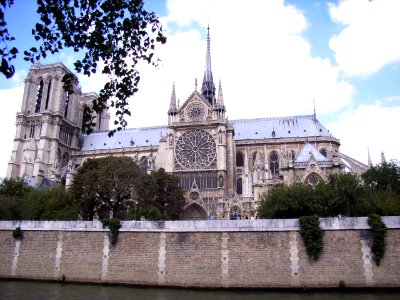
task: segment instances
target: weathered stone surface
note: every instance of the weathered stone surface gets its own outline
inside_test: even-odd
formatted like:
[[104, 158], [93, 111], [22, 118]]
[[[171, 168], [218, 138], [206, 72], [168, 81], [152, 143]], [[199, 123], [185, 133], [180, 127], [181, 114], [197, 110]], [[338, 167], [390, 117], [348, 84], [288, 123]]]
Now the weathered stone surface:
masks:
[[[337, 287], [341, 281], [348, 287], [400, 287], [400, 234], [399, 217], [383, 218], [388, 227], [385, 255], [380, 266], [376, 266], [371, 252], [372, 242], [372, 232], [365, 226], [366, 218], [345, 218], [321, 220], [324, 231], [324, 249], [318, 261], [309, 260], [295, 220], [210, 221], [188, 222], [124, 222], [116, 245], [112, 246], [108, 239], [108, 230], [101, 227], [98, 222], [0, 222], [0, 278], [13, 278], [59, 280], [64, 278], [68, 281], [104, 282], [145, 285], [196, 287]], [[12, 231], [17, 226], [21, 226], [24, 238], [19, 242], [12, 237]]]

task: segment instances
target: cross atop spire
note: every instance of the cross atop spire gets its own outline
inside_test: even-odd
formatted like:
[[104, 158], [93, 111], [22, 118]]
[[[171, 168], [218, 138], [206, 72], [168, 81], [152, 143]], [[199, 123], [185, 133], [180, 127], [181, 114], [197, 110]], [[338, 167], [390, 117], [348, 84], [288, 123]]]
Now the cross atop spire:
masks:
[[207, 46], [206, 61], [206, 65], [201, 91], [202, 95], [206, 98], [211, 105], [214, 105], [215, 101], [215, 91], [216, 89], [213, 80], [212, 72], [211, 67], [211, 61], [210, 40], [210, 29], [208, 25], [207, 31], [208, 29], [207, 36]]

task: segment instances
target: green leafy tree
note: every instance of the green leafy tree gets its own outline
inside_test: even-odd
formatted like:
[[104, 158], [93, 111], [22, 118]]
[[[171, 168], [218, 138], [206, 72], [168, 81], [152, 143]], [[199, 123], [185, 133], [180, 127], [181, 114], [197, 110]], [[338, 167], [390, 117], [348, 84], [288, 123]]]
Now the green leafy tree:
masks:
[[179, 185], [179, 177], [166, 173], [164, 169], [160, 168], [159, 170], [151, 174], [155, 183], [156, 190], [155, 188], [154, 206], [158, 208], [166, 217], [168, 219], [175, 220], [179, 219], [184, 207], [185, 203], [185, 199], [182, 191]]
[[79, 207], [76, 203], [71, 196], [70, 192], [66, 190], [62, 187], [56, 187], [54, 188], [48, 189], [40, 191], [42, 199], [41, 204], [41, 211], [40, 220], [77, 220], [79, 217]]
[[0, 186], [0, 195], [10, 197], [20, 197], [27, 193], [27, 192], [31, 190], [31, 189], [23, 179], [19, 178], [15, 179], [12, 178], [8, 179], [6, 178], [1, 181]]
[[74, 199], [79, 203], [82, 210], [82, 217], [91, 221], [96, 214], [101, 219], [106, 219], [111, 217], [122, 219], [139, 219], [142, 215], [147, 219], [155, 220], [174, 219], [178, 219], [185, 203], [182, 190], [179, 187], [177, 177], [166, 173], [164, 168], [150, 174], [144, 173], [135, 163], [130, 157], [106, 157], [105, 158], [91, 159], [86, 160], [82, 166], [77, 171], [70, 189]]
[[388, 191], [392, 192], [400, 196], [400, 167], [397, 162], [393, 161], [388, 163], [384, 162], [383, 164], [374, 166], [369, 168], [362, 176], [362, 178], [365, 184], [376, 188], [376, 189]]
[[70, 190], [74, 198], [82, 206], [82, 215], [85, 219], [92, 220], [96, 213], [100, 219], [104, 219], [112, 217], [122, 219], [138, 200], [138, 184], [140, 177], [145, 175], [130, 157], [104, 157], [106, 158], [90, 159], [86, 160], [75, 176], [72, 184]]
[[348, 173], [341, 173], [339, 174], [330, 175], [328, 179], [328, 184], [331, 188], [335, 196], [334, 202], [332, 202], [330, 208], [331, 214], [336, 215], [343, 215], [350, 216], [354, 215], [354, 209], [357, 205], [357, 202], [363, 190], [360, 180], [355, 175]]
[[312, 215], [314, 212], [314, 199], [313, 188], [311, 185], [299, 184], [294, 184], [296, 185], [288, 186], [283, 185], [272, 189], [263, 198], [258, 209], [259, 215], [264, 218], [296, 218], [305, 215]]
[[330, 217], [339, 215], [354, 216], [365, 216], [372, 212], [379, 212], [383, 214], [393, 214], [399, 211], [395, 199], [387, 193], [379, 192], [371, 193], [360, 181], [355, 175], [346, 173], [330, 175], [327, 182], [321, 182], [314, 186], [307, 184], [297, 184], [289, 186], [282, 186], [272, 189], [264, 196], [258, 209], [259, 215], [264, 218], [296, 218], [302, 216], [309, 216], [314, 214], [323, 217]]
[[19, 203], [23, 196], [31, 191], [31, 189], [23, 180], [19, 178], [15, 179], [8, 179], [4, 178], [0, 183], [0, 219], [5, 220], [15, 220], [21, 218], [22, 211], [20, 203]]
[[[114, 122], [118, 129], [109, 132], [111, 136], [115, 131], [127, 127], [126, 115], [130, 115], [128, 99], [137, 92], [140, 78], [137, 66], [141, 60], [155, 65], [157, 61], [154, 57], [154, 50], [157, 43], [165, 44], [166, 40], [160, 22], [155, 14], [145, 10], [143, 0], [101, 0], [97, 1], [77, 0], [37, 0], [40, 21], [34, 27], [32, 31], [33, 36], [40, 45], [32, 47], [24, 53], [24, 59], [33, 63], [38, 61], [41, 57], [45, 58], [49, 54], [54, 54], [65, 48], [83, 52], [83, 58], [76, 61], [74, 65], [77, 72], [89, 76], [95, 73], [100, 65], [102, 73], [108, 75], [109, 80], [99, 92], [99, 98], [93, 101], [93, 107], [85, 112], [84, 120], [88, 133], [92, 132], [95, 125], [93, 117], [93, 110], [98, 114], [109, 106], [115, 107], [117, 118]], [[12, 61], [17, 55], [19, 51], [15, 47], [9, 48], [14, 39], [8, 31], [5, 19], [6, 8], [13, 6], [14, 0], [0, 0], [0, 39], [1, 73], [8, 78], [12, 77], [15, 71]], [[67, 89], [72, 78], [66, 78], [64, 88]]]

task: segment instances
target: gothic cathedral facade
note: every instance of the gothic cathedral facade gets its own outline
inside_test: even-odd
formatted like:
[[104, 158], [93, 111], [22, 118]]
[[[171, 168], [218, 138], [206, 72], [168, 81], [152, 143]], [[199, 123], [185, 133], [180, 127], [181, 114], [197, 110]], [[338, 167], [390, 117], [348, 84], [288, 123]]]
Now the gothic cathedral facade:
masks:
[[[107, 110], [95, 118], [96, 130], [90, 135], [83, 134], [82, 123], [84, 109], [97, 95], [93, 93], [82, 93], [77, 79], [62, 63], [47, 65], [34, 64], [27, 76], [21, 110], [17, 115], [15, 139], [7, 174], [8, 178], [24, 177], [32, 186], [45, 187], [70, 184], [77, 169], [86, 159], [108, 156], [130, 156], [146, 173], [162, 168], [180, 178], [180, 185], [184, 189], [187, 202], [182, 219], [219, 219], [252, 218], [256, 216], [256, 209], [264, 193], [275, 185], [301, 183], [315, 184], [321, 180], [326, 180], [330, 174], [347, 171], [359, 174], [366, 170], [367, 166], [339, 152], [340, 142], [317, 120], [316, 115], [272, 118], [229, 120], [224, 116], [226, 112], [221, 82], [216, 90], [211, 69], [210, 37], [208, 33], [207, 40], [206, 67], [200, 92], [196, 89], [181, 106], [177, 106], [175, 90], [173, 86], [168, 115], [168, 125], [142, 128], [127, 129], [116, 133], [112, 138], [108, 137], [110, 115]], [[72, 88], [64, 90], [64, 76], [72, 78]]]

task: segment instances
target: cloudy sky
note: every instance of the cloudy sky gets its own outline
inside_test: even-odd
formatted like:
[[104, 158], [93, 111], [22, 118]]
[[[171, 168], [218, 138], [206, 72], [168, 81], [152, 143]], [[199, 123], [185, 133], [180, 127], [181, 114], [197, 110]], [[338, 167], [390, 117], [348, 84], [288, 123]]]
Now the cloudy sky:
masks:
[[[132, 118], [129, 122], [129, 128], [167, 124], [167, 112], [173, 83], [175, 82], [177, 96], [182, 104], [195, 89], [195, 78], [201, 83], [205, 62], [207, 24], [210, 25], [213, 76], [217, 84], [221, 79], [228, 119], [238, 119], [312, 114], [315, 106], [318, 119], [341, 141], [341, 151], [366, 164], [369, 150], [374, 164], [379, 164], [382, 150], [387, 160], [400, 158], [399, 120], [400, 110], [400, 0], [357, 0], [341, 1], [281, 0], [178, 0], [162, 1], [155, 0], [146, 2], [147, 7], [158, 14], [168, 39], [167, 43], [156, 50], [162, 62], [158, 68], [142, 64], [140, 90], [131, 101]], [[15, 114], [20, 108], [23, 92], [23, 81], [30, 67], [20, 56], [16, 63], [17, 73], [10, 81], [0, 76], [0, 119], [3, 130], [2, 146], [0, 150], [0, 178], [5, 175], [12, 148], [15, 131]], [[29, 48], [35, 44], [30, 34], [35, 18], [35, 1], [16, 1], [15, 5], [5, 13], [10, 31], [17, 39], [16, 46], [21, 50]], [[83, 92], [98, 92], [105, 78], [97, 77], [87, 78], [79, 76]], [[66, 51], [40, 62], [45, 63], [62, 62], [73, 71], [74, 52]]]

